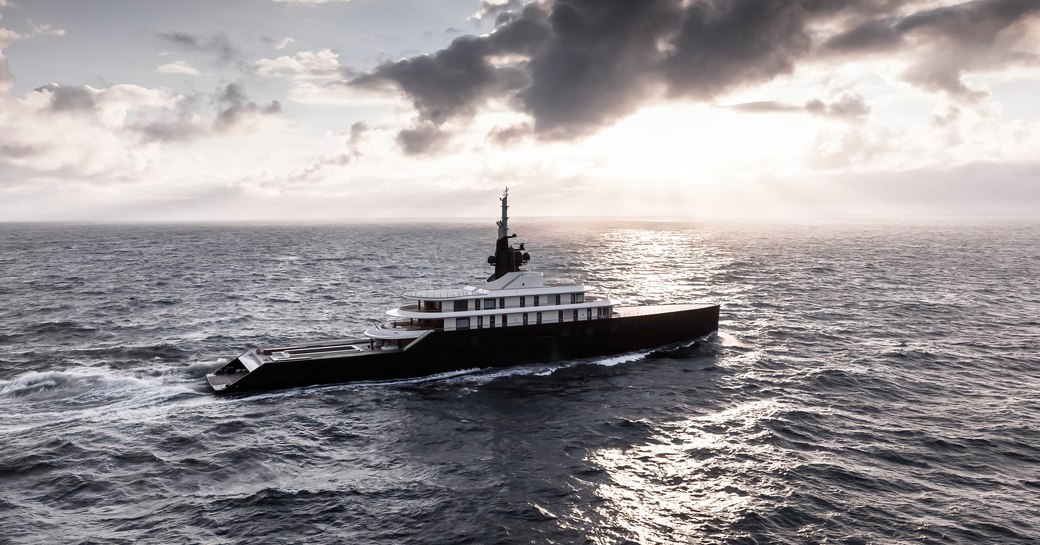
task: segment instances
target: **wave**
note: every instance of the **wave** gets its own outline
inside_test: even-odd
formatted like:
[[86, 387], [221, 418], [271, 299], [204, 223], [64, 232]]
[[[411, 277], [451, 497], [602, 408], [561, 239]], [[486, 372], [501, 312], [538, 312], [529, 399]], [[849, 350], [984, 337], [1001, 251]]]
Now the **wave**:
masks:
[[141, 378], [98, 367], [79, 367], [58, 371], [32, 371], [21, 374], [8, 381], [0, 381], [0, 432], [24, 430], [79, 420], [110, 416], [123, 421], [127, 418], [127, 412], [161, 405], [175, 399], [202, 396], [201, 389], [192, 389], [186, 385]]
[[0, 397], [61, 397], [66, 398], [89, 394], [95, 396], [114, 390], [125, 390], [133, 386], [141, 386], [144, 382], [131, 376], [116, 375], [92, 368], [61, 371], [36, 371], [25, 373], [4, 384], [0, 391]]
[[41, 336], [49, 338], [73, 338], [88, 337], [96, 335], [100, 330], [97, 328], [82, 324], [75, 321], [66, 320], [62, 321], [49, 321], [30, 325], [22, 330], [9, 337], [30, 337]]

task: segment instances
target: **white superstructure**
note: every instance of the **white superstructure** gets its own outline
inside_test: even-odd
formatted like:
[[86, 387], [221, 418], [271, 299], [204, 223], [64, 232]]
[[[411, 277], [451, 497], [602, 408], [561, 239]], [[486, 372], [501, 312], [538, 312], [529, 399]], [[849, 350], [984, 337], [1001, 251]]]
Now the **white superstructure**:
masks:
[[392, 346], [417, 338], [429, 330], [442, 329], [446, 331], [523, 326], [608, 318], [612, 315], [614, 303], [609, 298], [590, 294], [583, 283], [560, 281], [547, 283], [541, 273], [520, 271], [508, 273], [486, 284], [481, 288], [471, 286], [455, 289], [427, 289], [408, 292], [403, 296], [415, 302], [386, 312], [394, 319], [365, 331], [366, 336]]
[[495, 271], [482, 287], [467, 286], [455, 289], [427, 289], [408, 292], [403, 296], [415, 302], [387, 312], [393, 319], [365, 331], [365, 335], [375, 341], [376, 346], [401, 347], [430, 331], [439, 329], [446, 331], [526, 326], [608, 318], [612, 316], [614, 303], [608, 298], [589, 294], [583, 283], [563, 280], [546, 281], [542, 274], [519, 270], [531, 258], [522, 244], [514, 249], [508, 240], [516, 236], [508, 233], [508, 188], [501, 198], [502, 217], [498, 222], [498, 236], [495, 255], [488, 257], [488, 263], [495, 266]]

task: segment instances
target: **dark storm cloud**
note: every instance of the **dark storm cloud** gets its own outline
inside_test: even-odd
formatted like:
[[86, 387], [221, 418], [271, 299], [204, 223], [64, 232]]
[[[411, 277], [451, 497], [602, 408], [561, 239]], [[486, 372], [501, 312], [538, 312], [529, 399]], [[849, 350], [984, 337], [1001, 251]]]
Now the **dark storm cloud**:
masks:
[[672, 94], [707, 99], [745, 83], [770, 80], [777, 75], [791, 73], [797, 59], [808, 52], [812, 44], [806, 25], [810, 12], [801, 3], [787, 0], [751, 1], [721, 3], [712, 5], [697, 2], [687, 9], [681, 30], [673, 40], [674, 50], [664, 62]]
[[363, 75], [352, 80], [352, 84], [373, 88], [384, 87], [390, 85], [398, 87], [412, 98], [415, 106], [423, 119], [439, 124], [459, 115], [469, 115], [490, 96], [517, 89], [523, 84], [523, 73], [515, 68], [499, 68], [493, 65], [489, 57], [497, 51], [495, 42], [484, 38], [462, 37], [453, 41], [449, 47], [434, 54], [418, 56], [382, 65], [370, 74]]
[[215, 102], [221, 108], [214, 122], [214, 129], [218, 132], [228, 132], [240, 127], [251, 117], [257, 115], [269, 115], [281, 113], [281, 104], [276, 100], [266, 105], [261, 105], [249, 100], [241, 86], [233, 83], [226, 86], [222, 92], [215, 98]]
[[622, 1], [562, 0], [555, 3], [549, 19], [552, 32], [540, 47], [531, 49], [534, 53], [530, 62], [532, 83], [519, 94], [523, 104], [535, 119], [535, 131], [544, 136], [563, 137], [584, 133], [633, 110], [654, 91], [661, 80], [664, 54], [658, 43], [677, 29], [682, 13], [677, 3], [669, 0]]
[[904, 45], [907, 39], [913, 35], [949, 40], [959, 44], [987, 45], [994, 42], [999, 33], [1030, 15], [1040, 13], [1040, 0], [975, 0], [966, 3], [924, 11], [901, 17], [893, 17], [871, 20], [833, 36], [823, 44], [823, 48], [842, 52], [885, 51]]
[[1039, 60], [1034, 53], [1021, 51], [1015, 48], [1014, 39], [1023, 29], [1023, 22], [1040, 14], [1040, 0], [976, 0], [961, 4], [922, 11], [901, 17], [884, 17], [867, 21], [834, 36], [823, 44], [822, 49], [832, 54], [847, 55], [894, 52], [919, 47], [927, 50], [902, 76], [909, 82], [928, 90], [944, 92], [954, 97], [971, 100], [986, 96], [985, 92], [969, 88], [961, 79], [965, 71], [977, 68], [992, 70], [1019, 63], [1035, 63]]
[[[534, 134], [541, 138], [569, 138], [590, 133], [658, 98], [711, 101], [730, 92], [793, 72], [799, 63], [826, 55], [849, 58], [904, 47], [908, 36], [938, 48], [929, 55], [907, 53], [912, 65], [903, 77], [921, 87], [953, 93], [971, 93], [959, 79], [964, 70], [982, 62], [978, 51], [991, 51], [986, 58], [1000, 60], [997, 36], [1040, 9], [1040, 0], [978, 0], [947, 8], [923, 9], [917, 0], [544, 0], [516, 8], [515, 3], [485, 2], [480, 16], [497, 15], [497, 28], [486, 36], [458, 38], [442, 51], [387, 63], [349, 82], [354, 85], [397, 88], [412, 100], [419, 114], [415, 125], [398, 139], [411, 154], [437, 148], [431, 144], [447, 136], [439, 128], [452, 119], [466, 119], [492, 100], [503, 101], [532, 116]], [[822, 115], [857, 118], [870, 111], [860, 98], [847, 98], [835, 103], [815, 102], [795, 108]], [[952, 43], [951, 54], [939, 46]]]
[[240, 62], [242, 55], [240, 51], [225, 34], [203, 35], [185, 32], [167, 32], [158, 34], [159, 38], [186, 50], [213, 54], [222, 64], [229, 64]]

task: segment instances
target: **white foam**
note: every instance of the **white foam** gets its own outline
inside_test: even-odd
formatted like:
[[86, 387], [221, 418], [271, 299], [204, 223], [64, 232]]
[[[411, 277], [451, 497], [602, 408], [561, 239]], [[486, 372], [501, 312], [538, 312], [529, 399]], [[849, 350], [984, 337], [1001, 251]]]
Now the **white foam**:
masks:
[[183, 384], [168, 384], [124, 374], [107, 368], [83, 366], [59, 371], [35, 371], [24, 373], [5, 383], [0, 391], [0, 433], [30, 430], [40, 427], [79, 421], [124, 420], [135, 418], [141, 410], [163, 405], [171, 399], [188, 394], [202, 395]]

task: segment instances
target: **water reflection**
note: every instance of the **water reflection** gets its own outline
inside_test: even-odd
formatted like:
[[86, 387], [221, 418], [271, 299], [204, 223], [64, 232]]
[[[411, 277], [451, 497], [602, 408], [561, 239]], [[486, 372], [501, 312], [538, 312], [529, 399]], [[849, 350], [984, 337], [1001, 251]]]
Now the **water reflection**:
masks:
[[569, 275], [577, 271], [584, 271], [583, 280], [625, 305], [687, 302], [714, 298], [712, 279], [728, 266], [732, 259], [720, 253], [718, 245], [710, 242], [712, 234], [693, 224], [671, 223], [633, 222], [629, 224], [594, 225], [590, 224], [573, 225], [569, 232], [555, 228], [551, 235], [539, 233], [537, 227], [532, 234], [538, 242], [538, 269], [550, 277], [560, 274]]
[[783, 465], [777, 448], [753, 440], [766, 433], [762, 425], [778, 408], [773, 400], [747, 402], [728, 409], [654, 427], [654, 434], [647, 443], [629, 448], [607, 448], [592, 452], [589, 461], [603, 469], [608, 477], [595, 492], [602, 501], [595, 508], [599, 519], [613, 524], [618, 535], [589, 536], [599, 543], [614, 543], [619, 536], [645, 543], [702, 540], [709, 536], [724, 534], [750, 510], [758, 497], [776, 495], [780, 491], [773, 476]]

